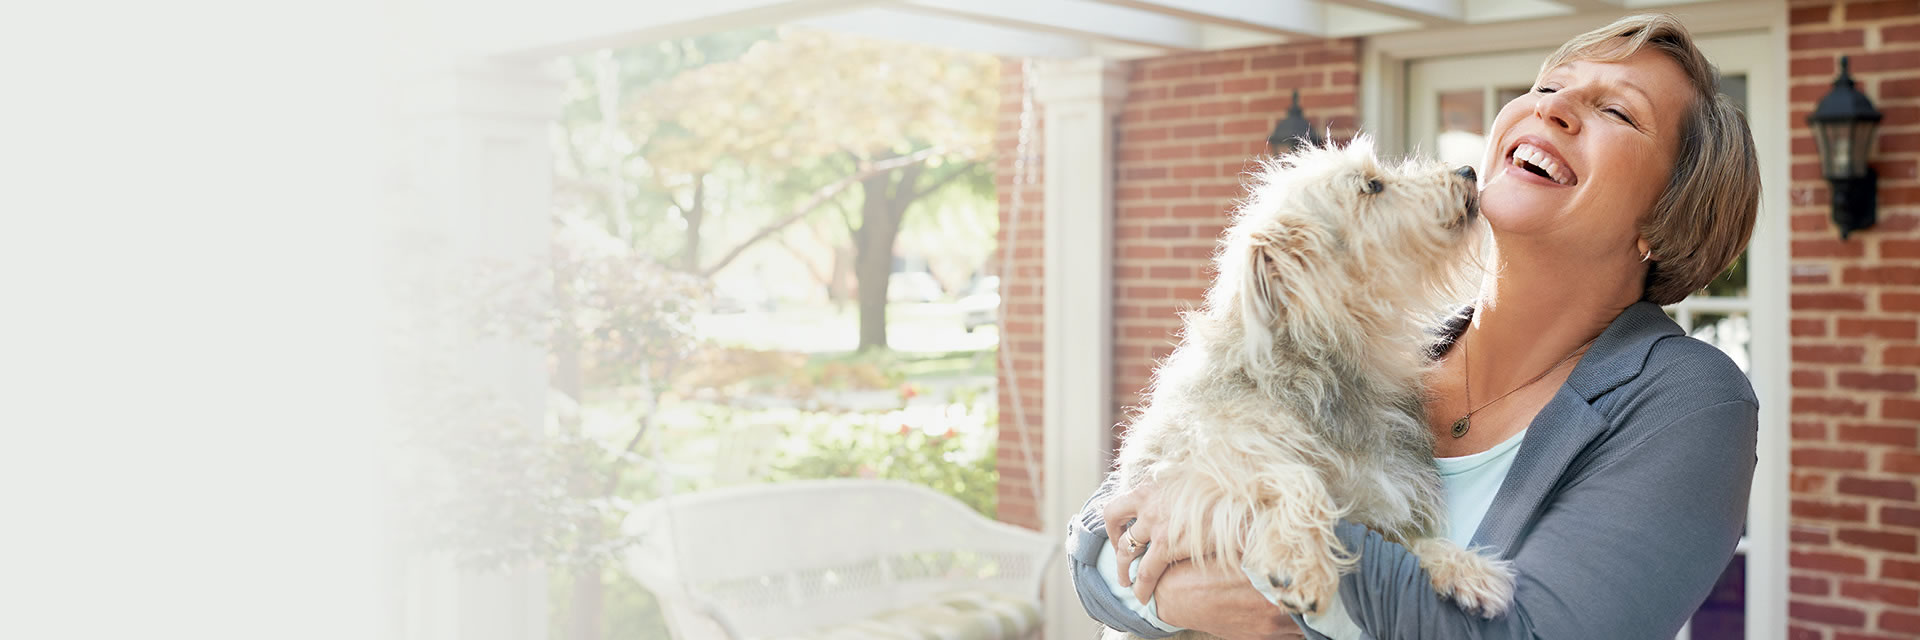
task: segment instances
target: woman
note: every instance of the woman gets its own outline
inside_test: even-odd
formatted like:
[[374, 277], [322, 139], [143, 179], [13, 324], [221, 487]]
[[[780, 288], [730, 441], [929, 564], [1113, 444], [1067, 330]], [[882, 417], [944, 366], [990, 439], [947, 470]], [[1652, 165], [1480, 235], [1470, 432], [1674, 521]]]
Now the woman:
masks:
[[1398, 638], [1671, 638], [1700, 604], [1734, 553], [1756, 457], [1757, 401], [1743, 373], [1719, 350], [1686, 336], [1659, 309], [1701, 288], [1738, 256], [1753, 229], [1759, 189], [1757, 160], [1744, 118], [1717, 90], [1717, 73], [1671, 15], [1632, 16], [1571, 40], [1546, 61], [1532, 91], [1505, 105], [1490, 130], [1481, 203], [1493, 236], [1490, 271], [1476, 305], [1443, 329], [1426, 407], [1449, 500], [1449, 537], [1511, 561], [1519, 579], [1511, 612], [1490, 620], [1464, 613], [1433, 590], [1416, 560], [1404, 548], [1350, 522], [1338, 526], [1343, 544], [1361, 554], [1357, 570], [1343, 578], [1336, 600], [1302, 616], [1287, 616], [1243, 575], [1207, 575], [1152, 544], [1162, 519], [1150, 485], [1118, 496], [1105, 489], [1092, 498], [1070, 532], [1071, 570], [1082, 602], [1101, 623], [1146, 637], [1163, 637], [1183, 627], [1225, 637]]

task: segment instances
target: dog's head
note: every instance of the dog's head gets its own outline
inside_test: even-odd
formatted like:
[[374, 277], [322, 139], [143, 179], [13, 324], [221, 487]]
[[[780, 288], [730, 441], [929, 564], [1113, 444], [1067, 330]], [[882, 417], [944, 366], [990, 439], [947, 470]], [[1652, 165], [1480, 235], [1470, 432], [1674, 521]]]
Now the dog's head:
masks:
[[1210, 306], [1232, 305], [1240, 313], [1250, 354], [1269, 353], [1276, 329], [1326, 337], [1344, 329], [1375, 329], [1377, 322], [1405, 322], [1412, 318], [1431, 319], [1447, 305], [1456, 304], [1466, 259], [1480, 238], [1476, 182], [1471, 169], [1454, 170], [1437, 161], [1415, 158], [1385, 164], [1375, 157], [1371, 141], [1362, 135], [1348, 145], [1312, 147], [1264, 163], [1249, 197], [1237, 211], [1216, 264], [1223, 286], [1217, 286]]

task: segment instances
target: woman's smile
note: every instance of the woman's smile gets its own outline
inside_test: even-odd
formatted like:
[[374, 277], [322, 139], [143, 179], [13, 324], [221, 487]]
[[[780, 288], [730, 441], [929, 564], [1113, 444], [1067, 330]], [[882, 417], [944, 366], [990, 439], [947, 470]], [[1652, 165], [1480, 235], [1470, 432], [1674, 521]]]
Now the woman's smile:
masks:
[[1509, 148], [1502, 172], [1526, 174], [1521, 179], [1533, 178], [1546, 181], [1556, 186], [1574, 186], [1578, 180], [1577, 174], [1553, 149], [1552, 145], [1538, 136], [1523, 136]]

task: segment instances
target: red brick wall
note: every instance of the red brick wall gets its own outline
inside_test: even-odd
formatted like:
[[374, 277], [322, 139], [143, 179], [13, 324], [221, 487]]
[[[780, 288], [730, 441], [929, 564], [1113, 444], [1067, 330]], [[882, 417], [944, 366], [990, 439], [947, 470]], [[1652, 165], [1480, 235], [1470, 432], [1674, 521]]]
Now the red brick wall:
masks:
[[[1293, 90], [1299, 89], [1305, 114], [1321, 134], [1330, 126], [1336, 139], [1351, 137], [1357, 112], [1357, 38], [1304, 44], [1262, 47], [1142, 60], [1133, 66], [1118, 123], [1115, 240], [1115, 421], [1123, 420], [1125, 408], [1137, 404], [1155, 362], [1171, 351], [1179, 310], [1198, 303], [1211, 276], [1206, 272], [1212, 248], [1235, 200], [1243, 194], [1242, 177], [1255, 155], [1266, 152], [1265, 136], [1284, 115]], [[1039, 528], [1033, 490], [1040, 478], [1030, 476], [1021, 448], [1029, 446], [1038, 475], [1042, 448], [1042, 188], [1039, 180], [1025, 188], [1017, 230], [1011, 218], [1013, 167], [1021, 107], [1021, 64], [1010, 60], [1003, 66], [997, 148], [1001, 251], [1013, 246], [1014, 274], [1003, 276], [1004, 323], [1000, 348], [1012, 354], [1014, 375], [1002, 368], [999, 374], [999, 516], [1002, 521]], [[1033, 164], [1041, 162], [1038, 117], [1030, 138]], [[1013, 409], [1016, 380], [1025, 418], [1021, 422]]]
[[[1043, 175], [1041, 113], [1036, 102], [1029, 133], [1027, 169], [1031, 178], [1022, 188], [1017, 222], [1013, 210], [1016, 150], [1018, 146], [1022, 107], [1022, 64], [1017, 59], [1003, 62], [996, 142], [996, 179], [1000, 222], [996, 252], [989, 268], [1001, 275], [1002, 320], [1000, 344], [1001, 360], [996, 364], [999, 432], [997, 453], [998, 485], [998, 518], [1003, 521], [1035, 529], [1042, 528], [1035, 493], [1043, 460], [1043, 293], [1044, 195], [1040, 179]], [[1012, 253], [1012, 273], [1000, 273], [1009, 248]]]
[[1331, 125], [1336, 140], [1351, 137], [1357, 114], [1357, 38], [1303, 44], [1274, 46], [1150, 59], [1135, 63], [1118, 125], [1115, 240], [1115, 421], [1125, 421], [1127, 408], [1139, 404], [1155, 363], [1171, 352], [1179, 324], [1178, 311], [1199, 304], [1212, 277], [1209, 258], [1235, 200], [1244, 195], [1243, 173], [1255, 167], [1252, 159], [1267, 152], [1266, 136], [1285, 113], [1296, 88], [1305, 114], [1320, 135]]
[[[1920, 319], [1920, 75], [1920, 3], [1913, 0], [1872, 2], [1792, 1], [1789, 28], [1792, 146], [1792, 456], [1791, 637], [1830, 639], [1920, 637], [1920, 503], [1916, 503], [1916, 475], [1920, 472], [1920, 393], [1916, 392], [1920, 361], [1916, 333]], [[1804, 118], [1829, 89], [1842, 54], [1851, 56], [1854, 78], [1885, 115], [1874, 158], [1879, 175], [1879, 224], [1842, 242], [1829, 222], [1829, 195]]]

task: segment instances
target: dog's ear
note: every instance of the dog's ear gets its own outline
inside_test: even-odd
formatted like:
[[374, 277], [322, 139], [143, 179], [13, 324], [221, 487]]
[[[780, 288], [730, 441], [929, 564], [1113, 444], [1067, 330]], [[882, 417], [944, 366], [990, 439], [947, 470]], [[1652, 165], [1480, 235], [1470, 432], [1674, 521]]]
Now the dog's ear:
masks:
[[1375, 152], [1375, 142], [1371, 134], [1363, 131], [1355, 134], [1348, 142], [1344, 148], [1348, 153], [1359, 154], [1371, 158]]
[[1309, 250], [1309, 229], [1301, 221], [1285, 221], [1273, 227], [1249, 234], [1250, 249], [1242, 262], [1245, 271], [1241, 274], [1240, 309], [1246, 355], [1256, 363], [1271, 358], [1273, 345], [1273, 332], [1277, 326], [1281, 291], [1306, 263], [1306, 254]]
[[1239, 298], [1245, 355], [1252, 361], [1258, 361], [1271, 353], [1273, 342], [1273, 332], [1277, 319], [1271, 281], [1269, 275], [1272, 271], [1269, 265], [1270, 259], [1256, 237], [1253, 247], [1242, 260], [1244, 270], [1240, 277], [1241, 287]]

